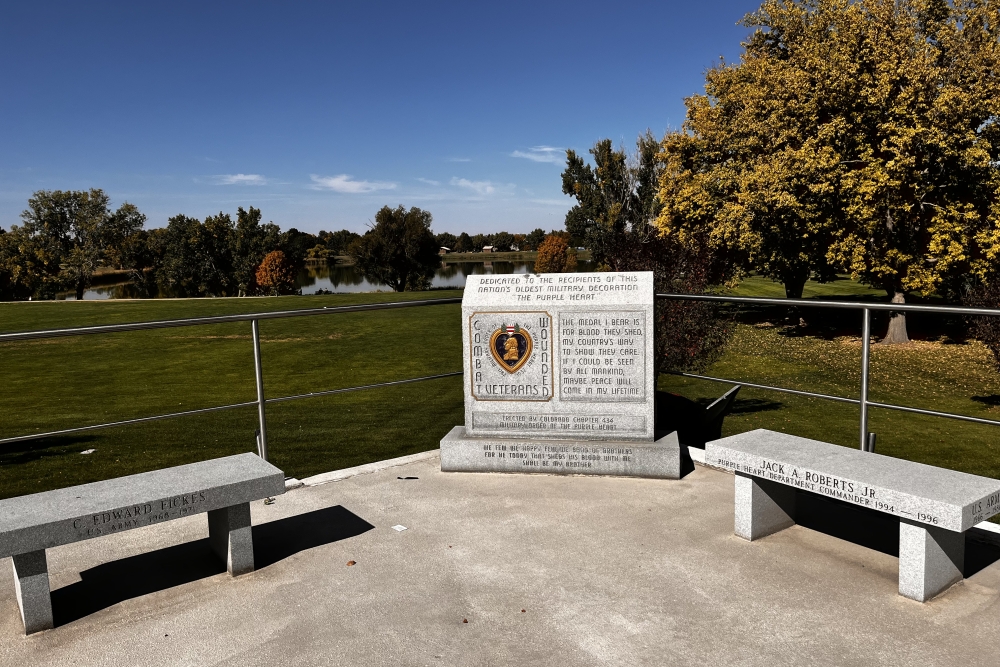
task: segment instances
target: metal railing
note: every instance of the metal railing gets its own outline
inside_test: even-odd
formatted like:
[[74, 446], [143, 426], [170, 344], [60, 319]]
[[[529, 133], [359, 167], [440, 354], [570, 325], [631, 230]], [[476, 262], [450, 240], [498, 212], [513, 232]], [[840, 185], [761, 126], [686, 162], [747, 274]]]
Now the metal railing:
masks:
[[739, 384], [748, 387], [860, 405], [859, 448], [864, 451], [874, 451], [875, 434], [868, 431], [869, 408], [874, 407], [996, 426], [1000, 426], [1000, 421], [952, 413], [874, 401], [868, 399], [869, 384], [871, 311], [908, 312], [947, 314], [962, 316], [1000, 316], [1000, 309], [913, 304], [862, 303], [856, 302], [756, 297], [737, 297], [717, 295], [699, 295], [668, 293], [655, 295], [659, 298], [666, 299], [756, 305], [773, 305], [789, 307], [827, 308], [862, 310], [861, 332], [862, 338], [860, 397], [856, 398], [806, 391], [684, 372], [672, 372], [673, 375], [724, 383]]
[[172, 418], [254, 406], [258, 407], [257, 447], [261, 457], [267, 461], [266, 404], [400, 385], [461, 375], [462, 370], [399, 380], [265, 399], [259, 329], [259, 320], [325, 315], [462, 303], [460, 297], [449, 298], [382, 303], [206, 317], [79, 327], [0, 334], [0, 343], [26, 341], [47, 338], [102, 334], [251, 321], [257, 400], [77, 427], [0, 439], [0, 445]]
[[[460, 297], [440, 299], [421, 300], [293, 310], [54, 329], [0, 334], [0, 342], [16, 342], [57, 337], [90, 335], [241, 322], [251, 322], [255, 372], [256, 400], [11, 437], [0, 439], [0, 445], [101, 429], [225, 410], [258, 406], [258, 450], [263, 459], [267, 459], [266, 404], [414, 383], [462, 375], [462, 370], [405, 379], [265, 399], [259, 329], [260, 320], [337, 314], [462, 303]], [[1000, 426], [1000, 421], [908, 406], [872, 401], [868, 397], [869, 383], [871, 311], [936, 313], [964, 316], [1000, 316], [1000, 309], [910, 304], [865, 303], [841, 301], [679, 294], [668, 293], [655, 295], [662, 299], [792, 307], [845, 309], [862, 311], [862, 346], [860, 396], [855, 398], [683, 372], [673, 372], [674, 375], [710, 381], [737, 384], [748, 387], [858, 405], [860, 409], [859, 445], [861, 450], [870, 451], [874, 450], [874, 434], [868, 432], [869, 407], [874, 407], [996, 426]]]

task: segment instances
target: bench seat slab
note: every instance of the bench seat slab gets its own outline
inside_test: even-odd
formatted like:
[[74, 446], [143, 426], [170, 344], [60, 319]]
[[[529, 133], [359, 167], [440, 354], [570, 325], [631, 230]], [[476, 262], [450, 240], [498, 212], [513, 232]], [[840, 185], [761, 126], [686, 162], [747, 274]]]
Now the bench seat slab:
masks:
[[788, 528], [795, 523], [795, 489], [771, 481], [753, 477], [740, 473], [735, 474], [735, 534], [744, 539], [752, 541]]
[[227, 570], [234, 576], [255, 570], [249, 502], [285, 493], [284, 473], [251, 452], [82, 485], [0, 500], [0, 558], [12, 556], [17, 597], [26, 634], [54, 627], [45, 549], [207, 512], [211, 546], [227, 564]]
[[227, 565], [227, 570], [233, 577], [254, 571], [254, 559], [250, 507], [249, 503], [240, 504], [208, 512], [209, 542], [213, 550]]
[[742, 473], [899, 517], [903, 519], [957, 532], [962, 532], [1000, 512], [1000, 480], [978, 476], [761, 429], [710, 442], [706, 446], [705, 460], [708, 465]]
[[901, 520], [899, 525], [900, 531], [899, 560], [899, 592], [902, 596], [921, 602], [927, 601], [963, 579], [965, 543], [965, 534], [913, 522]]
[[54, 627], [45, 549], [12, 556], [16, 595], [26, 635], [31, 634]]
[[975, 524], [1000, 512], [1000, 480], [992, 479], [860, 451], [795, 436], [761, 429], [707, 443], [706, 463], [736, 473], [735, 533], [750, 541], [793, 525], [796, 490], [817, 494], [899, 517], [899, 594], [924, 603], [964, 578], [965, 532]]

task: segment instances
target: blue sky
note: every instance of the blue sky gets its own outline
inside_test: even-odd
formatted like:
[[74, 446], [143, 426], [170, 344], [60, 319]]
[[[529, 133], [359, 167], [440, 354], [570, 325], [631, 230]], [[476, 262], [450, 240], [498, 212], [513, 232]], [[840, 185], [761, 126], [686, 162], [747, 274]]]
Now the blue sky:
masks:
[[38, 189], [104, 188], [115, 206], [126, 200], [138, 205], [154, 228], [179, 212], [197, 217], [252, 205], [283, 228], [363, 230], [382, 204], [418, 206], [432, 212], [435, 231], [481, 232], [560, 228], [572, 200], [562, 195], [560, 177], [566, 147], [584, 152], [602, 137], [629, 144], [648, 127], [658, 135], [683, 123], [683, 97], [703, 90], [703, 73], [721, 57], [736, 59], [748, 30], [735, 24], [760, 3], [722, 0], [715, 2], [433, 3], [341, 2], [5, 3], [0, 29], [0, 226], [16, 224], [30, 194]]

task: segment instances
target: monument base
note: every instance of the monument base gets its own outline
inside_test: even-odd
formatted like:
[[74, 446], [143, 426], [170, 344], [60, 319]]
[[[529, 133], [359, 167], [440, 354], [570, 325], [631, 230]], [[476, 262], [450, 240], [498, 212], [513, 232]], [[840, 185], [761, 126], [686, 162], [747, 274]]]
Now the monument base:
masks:
[[441, 470], [447, 472], [490, 472], [600, 475], [669, 479], [679, 479], [681, 470], [681, 451], [676, 431], [653, 442], [617, 441], [543, 440], [467, 436], [465, 426], [456, 426], [440, 442]]

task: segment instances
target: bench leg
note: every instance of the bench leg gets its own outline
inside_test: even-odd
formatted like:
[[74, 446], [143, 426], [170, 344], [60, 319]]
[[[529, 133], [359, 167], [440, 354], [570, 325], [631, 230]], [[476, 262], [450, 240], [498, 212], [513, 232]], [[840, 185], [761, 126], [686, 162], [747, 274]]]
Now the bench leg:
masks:
[[249, 503], [244, 503], [208, 512], [209, 534], [209, 542], [214, 552], [227, 563], [227, 569], [232, 577], [254, 571], [254, 559], [250, 507]]
[[12, 556], [16, 595], [26, 635], [54, 627], [45, 549]]
[[899, 592], [902, 596], [921, 602], [927, 601], [963, 578], [965, 542], [965, 534], [922, 524], [900, 520], [899, 570]]
[[780, 531], [795, 524], [795, 488], [736, 472], [735, 477], [735, 534], [744, 539], [751, 541]]

